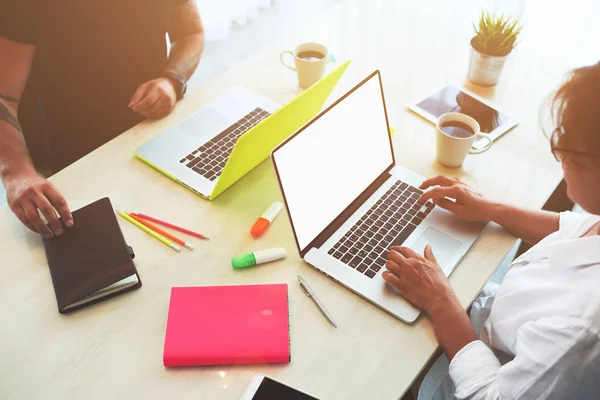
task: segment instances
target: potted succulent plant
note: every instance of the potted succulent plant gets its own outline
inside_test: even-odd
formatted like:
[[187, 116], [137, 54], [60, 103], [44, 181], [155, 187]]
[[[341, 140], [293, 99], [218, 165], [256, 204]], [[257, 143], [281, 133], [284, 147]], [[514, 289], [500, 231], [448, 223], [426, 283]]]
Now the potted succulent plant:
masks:
[[515, 48], [522, 26], [518, 26], [518, 19], [514, 19], [507, 17], [503, 14], [498, 16], [482, 11], [478, 26], [474, 25], [475, 35], [471, 40], [471, 58], [468, 76], [469, 80], [476, 84], [484, 86], [493, 86], [498, 82], [506, 60], [511, 51]]

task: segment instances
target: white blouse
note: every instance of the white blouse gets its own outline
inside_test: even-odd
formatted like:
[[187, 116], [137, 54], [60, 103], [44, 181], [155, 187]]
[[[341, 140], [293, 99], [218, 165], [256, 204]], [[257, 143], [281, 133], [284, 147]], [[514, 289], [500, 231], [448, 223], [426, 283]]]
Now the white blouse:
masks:
[[600, 236], [582, 237], [594, 224], [600, 221], [600, 217], [567, 212], [560, 215], [559, 230], [546, 238], [513, 262], [494, 298], [487, 299], [481, 312], [490, 312], [481, 331], [480, 340], [472, 342], [458, 352], [450, 364], [450, 375], [456, 387], [455, 396], [460, 399], [600, 399]]

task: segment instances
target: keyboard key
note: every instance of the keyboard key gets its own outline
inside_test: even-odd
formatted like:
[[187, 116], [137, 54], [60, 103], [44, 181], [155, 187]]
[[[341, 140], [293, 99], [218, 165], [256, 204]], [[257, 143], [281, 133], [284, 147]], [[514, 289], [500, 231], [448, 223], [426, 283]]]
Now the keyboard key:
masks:
[[374, 238], [375, 240], [380, 241], [383, 237], [384, 236], [379, 233], [375, 235]]
[[395, 246], [401, 246], [404, 242], [416, 228], [416, 225], [409, 223], [402, 231], [398, 237], [393, 241], [392, 245]]
[[362, 236], [361, 238], [360, 236], [359, 243], [361, 243], [365, 244], [369, 241], [369, 237], [367, 236]]
[[358, 266], [357, 271], [362, 273], [363, 272], [367, 270], [368, 269], [368, 265], [367, 264], [363, 262], [364, 263], [362, 263]]
[[355, 234], [352, 234], [349, 239], [353, 242], [354, 242], [358, 241], [359, 237]]
[[384, 241], [387, 243], [391, 243], [396, 236], [396, 235], [390, 233], [386, 237], [385, 235]]
[[378, 243], [378, 241], [374, 239], [370, 239], [372, 240], [369, 240], [368, 244], [372, 246], [376, 246]]
[[363, 250], [368, 251], [366, 252], [371, 252], [374, 248], [374, 247], [368, 244], [364, 246]]
[[423, 219], [418, 217], [419, 216], [415, 216], [411, 221], [413, 224], [417, 225], [421, 223]]
[[381, 270], [382, 266], [380, 266], [376, 264], [374, 265], [373, 265], [369, 268], [375, 272], [379, 272]]
[[373, 251], [369, 254], [368, 258], [375, 260], [376, 259], [380, 256], [381, 253], [376, 251], [375, 249], [374, 251]]
[[369, 252], [363, 249], [359, 251], [357, 255], [359, 257], [362, 259], [364, 259], [368, 256]]
[[400, 190], [405, 190], [409, 187], [408, 184], [407, 184], [403, 182], [402, 182], [399, 187]]
[[337, 252], [334, 252], [333, 257], [335, 257], [337, 259], [341, 259], [341, 258], [343, 255], [343, 253], [339, 251], [335, 251]]
[[362, 260], [360, 257], [354, 257], [348, 264], [349, 266], [353, 268], [357, 268], [358, 267]]
[[[388, 249], [384, 249], [382, 246], [379, 246], [375, 247], [374, 251], [378, 256], [384, 253]], [[373, 252], [370, 254], [373, 255]]]
[[196, 158], [191, 161], [191, 162], [186, 165], [188, 168], [192, 168], [197, 164], [201, 161], [200, 160], [199, 158]]
[[385, 224], [383, 228], [387, 231], [392, 230], [394, 226], [395, 225], [390, 222], [389, 222]]
[[345, 246], [341, 246], [339, 250], [343, 253], [344, 253], [348, 252], [349, 248]]
[[353, 255], [349, 254], [345, 254], [341, 259], [342, 262], [346, 264], [347, 264], [353, 259]]
[[370, 269], [368, 270], [364, 273], [364, 274], [370, 278], [373, 278], [376, 274], [376, 272]]
[[353, 248], [349, 249], [348, 253], [352, 255], [356, 255], [358, 253], [359, 249], [355, 247], [351, 247]]
[[379, 257], [379, 258], [375, 260], [375, 265], [382, 267], [386, 264], [387, 259], [383, 257]]
[[420, 212], [417, 214], [417, 218], [418, 217], [422, 219], [423, 219], [427, 216], [424, 212]]

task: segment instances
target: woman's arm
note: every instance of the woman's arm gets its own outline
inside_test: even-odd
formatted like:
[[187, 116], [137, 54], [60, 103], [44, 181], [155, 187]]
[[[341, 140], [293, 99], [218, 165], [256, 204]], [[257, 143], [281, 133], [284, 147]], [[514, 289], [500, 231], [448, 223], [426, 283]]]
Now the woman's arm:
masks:
[[552, 233], [556, 232], [559, 228], [559, 214], [551, 211], [525, 209], [505, 204], [492, 203], [488, 206], [489, 220], [497, 223], [517, 237], [521, 239], [528, 244], [533, 245]]
[[[495, 399], [596, 398], [600, 390], [600, 336], [598, 331], [574, 318], [555, 317], [538, 319], [524, 324], [514, 332], [515, 358], [502, 366], [493, 351], [477, 338], [468, 316], [461, 306], [446, 277], [436, 261], [431, 248], [427, 246], [423, 257], [410, 249], [402, 247], [393, 247], [388, 254], [387, 271], [383, 273], [384, 280], [397, 289], [408, 300], [429, 315], [439, 342], [450, 360], [450, 375], [456, 387], [456, 397], [460, 399], [473, 399], [490, 400]], [[515, 305], [514, 313], [504, 316], [510, 319], [519, 313], [519, 305]]]
[[545, 237], [559, 229], [559, 214], [540, 210], [529, 210], [505, 204], [490, 202], [479, 193], [458, 179], [439, 176], [427, 180], [421, 185], [421, 189], [428, 189], [421, 198], [423, 202], [430, 199], [437, 205], [453, 213], [460, 218], [471, 221], [492, 221], [499, 224], [516, 236], [529, 244], [534, 245]]

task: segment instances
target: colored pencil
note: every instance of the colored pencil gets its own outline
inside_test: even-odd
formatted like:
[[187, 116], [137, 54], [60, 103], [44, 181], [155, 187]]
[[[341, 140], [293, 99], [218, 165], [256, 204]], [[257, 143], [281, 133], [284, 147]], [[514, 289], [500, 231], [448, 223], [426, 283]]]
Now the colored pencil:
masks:
[[162, 236], [137, 221], [124, 212], [116, 210], [119, 215], [126, 220], [139, 228], [161, 242], [174, 250], [179, 252], [180, 248]]
[[132, 213], [127, 214], [135, 220], [152, 230], [166, 238], [190, 250], [194, 249], [192, 245], [187, 243], [166, 231], [147, 221], [139, 217]]
[[155, 223], [178, 231], [198, 238], [205, 239], [209, 238], [201, 234], [179, 226], [170, 223], [147, 215], [142, 213], [133, 212], [134, 215], [141, 218]]

